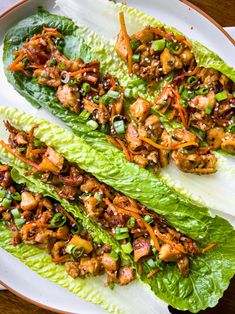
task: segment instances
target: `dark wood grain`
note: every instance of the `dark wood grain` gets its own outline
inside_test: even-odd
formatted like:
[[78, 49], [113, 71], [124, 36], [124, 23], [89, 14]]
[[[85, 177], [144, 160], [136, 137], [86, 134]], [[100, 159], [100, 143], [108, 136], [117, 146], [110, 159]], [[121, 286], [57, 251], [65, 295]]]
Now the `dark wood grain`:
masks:
[[[235, 26], [235, 0], [227, 0], [223, 1], [219, 0], [190, 0], [190, 2], [196, 5], [216, 20], [217, 22], [223, 26]], [[53, 314], [54, 312], [42, 309], [23, 300], [16, 296], [10, 292], [6, 291], [0, 291], [0, 313], [3, 314]], [[231, 282], [229, 289], [225, 293], [223, 297], [215, 308], [205, 310], [200, 312], [200, 314], [235, 314], [235, 277]], [[179, 313], [186, 314], [190, 312], [183, 312], [170, 309], [172, 313], [177, 314]]]

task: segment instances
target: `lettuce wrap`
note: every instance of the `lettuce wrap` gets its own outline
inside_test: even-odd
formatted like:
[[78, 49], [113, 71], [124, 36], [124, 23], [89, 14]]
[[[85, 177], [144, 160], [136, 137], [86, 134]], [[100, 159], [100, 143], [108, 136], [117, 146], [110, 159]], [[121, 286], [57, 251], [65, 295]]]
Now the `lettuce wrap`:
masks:
[[[168, 264], [163, 266], [162, 270], [150, 279], [145, 278], [147, 270], [145, 264], [143, 268], [142, 281], [148, 284], [157, 296], [174, 307], [183, 310], [189, 310], [194, 313], [206, 308], [215, 306], [225, 290], [234, 274], [235, 268], [234, 250], [235, 244], [235, 232], [229, 222], [218, 216], [211, 217], [207, 208], [200, 207], [188, 198], [176, 193], [151, 173], [125, 160], [121, 160], [115, 156], [105, 155], [95, 150], [82, 139], [75, 136], [70, 132], [41, 119], [22, 113], [16, 109], [1, 108], [0, 112], [3, 117], [27, 132], [36, 124], [40, 125], [35, 131], [36, 138], [52, 147], [70, 161], [77, 163], [79, 167], [91, 173], [99, 180], [111, 186], [125, 194], [139, 201], [150, 209], [164, 216], [169, 224], [193, 239], [202, 245], [207, 245], [213, 241], [217, 241], [217, 246], [207, 253], [190, 260], [191, 270], [189, 277], [182, 278], [174, 265]], [[14, 167], [19, 163], [1, 149], [2, 154], [14, 161]], [[101, 230], [100, 226], [93, 225], [94, 229]], [[25, 166], [20, 163], [21, 168], [24, 174]]]
[[[126, 65], [119, 58], [114, 51], [114, 47], [112, 42], [92, 32], [86, 27], [80, 27], [67, 18], [51, 14], [41, 9], [38, 13], [20, 22], [6, 33], [3, 56], [5, 68], [13, 61], [12, 51], [20, 48], [26, 39], [34, 34], [42, 31], [43, 26], [57, 27], [64, 36], [65, 44], [63, 51], [66, 56], [72, 59], [79, 57], [83, 58], [85, 62], [97, 59], [101, 61], [101, 73], [108, 71], [117, 76], [122, 84], [132, 84], [136, 86], [136, 94], [141, 94], [144, 98], [147, 95], [144, 83], [135, 76], [129, 77]], [[53, 115], [63, 121], [77, 135], [81, 137], [94, 148], [102, 153], [118, 156], [122, 160], [124, 157], [123, 153], [107, 141], [106, 137], [101, 131], [94, 131], [76, 114], [64, 108], [58, 100], [56, 96], [55, 90], [47, 86], [40, 85], [30, 78], [27, 78], [23, 73], [6, 71], [6, 76], [9, 81], [16, 89], [20, 93], [30, 102], [37, 107], [42, 107], [50, 111]], [[202, 178], [206, 182], [207, 190], [199, 192], [198, 187], [202, 183], [200, 178], [193, 178], [189, 175], [180, 173], [172, 166], [163, 171], [160, 175], [162, 180], [180, 193], [189, 195], [197, 201], [202, 200], [206, 205], [225, 212], [225, 215], [234, 215], [234, 206], [230, 201], [230, 197], [226, 198], [226, 202], [215, 202], [211, 191], [218, 189], [218, 182], [226, 180], [231, 181], [234, 170], [234, 164], [218, 154], [217, 155], [219, 162], [219, 170], [225, 172], [225, 176], [221, 173], [216, 174], [212, 179]], [[148, 17], [142, 13], [127, 7], [120, 4], [116, 5], [109, 3], [107, 6], [108, 10], [105, 14], [117, 15], [120, 10], [123, 10], [127, 16], [127, 20], [131, 22], [135, 30], [146, 24], [150, 23], [157, 26], [163, 24]], [[194, 52], [200, 65], [214, 67], [229, 76], [232, 80], [234, 76], [232, 69], [224, 64], [218, 56], [213, 58], [213, 64], [209, 64], [210, 56], [209, 50], [207, 51], [208, 55], [207, 63], [205, 63], [205, 56], [196, 51], [197, 43], [192, 42], [195, 50]], [[171, 130], [175, 127], [168, 123], [164, 117], [161, 117], [165, 127]], [[230, 187], [223, 191], [229, 194], [234, 193], [232, 185], [227, 185]], [[226, 182], [223, 186], [227, 186]], [[135, 16], [138, 16], [137, 21]]]

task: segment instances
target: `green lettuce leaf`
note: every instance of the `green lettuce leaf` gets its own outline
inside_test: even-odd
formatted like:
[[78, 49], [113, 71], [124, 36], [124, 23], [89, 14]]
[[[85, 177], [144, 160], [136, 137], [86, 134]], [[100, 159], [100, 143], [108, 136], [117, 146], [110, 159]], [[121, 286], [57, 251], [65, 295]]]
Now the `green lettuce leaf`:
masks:
[[35, 131], [35, 136], [43, 142], [53, 147], [71, 161], [75, 162], [86, 171], [90, 172], [103, 182], [138, 200], [149, 208], [164, 216], [170, 225], [196, 240], [198, 244], [204, 247], [212, 242], [217, 242], [216, 247], [204, 254], [199, 255], [194, 259], [190, 259], [191, 271], [189, 277], [182, 278], [177, 268], [170, 263], [162, 265], [162, 269], [150, 279], [146, 279], [146, 274], [151, 271], [145, 263], [144, 267], [142, 281], [148, 284], [156, 295], [174, 307], [183, 310], [187, 309], [195, 313], [205, 308], [215, 306], [223, 294], [235, 272], [235, 232], [232, 226], [225, 220], [217, 216], [211, 217], [207, 209], [199, 206], [187, 198], [179, 195], [165, 184], [162, 180], [151, 173], [133, 164], [110, 155], [105, 155], [95, 150], [80, 138], [76, 137], [70, 132], [45, 121], [20, 112], [16, 109], [1, 108], [0, 113], [15, 125], [20, 126], [27, 132], [36, 124], [40, 125]]

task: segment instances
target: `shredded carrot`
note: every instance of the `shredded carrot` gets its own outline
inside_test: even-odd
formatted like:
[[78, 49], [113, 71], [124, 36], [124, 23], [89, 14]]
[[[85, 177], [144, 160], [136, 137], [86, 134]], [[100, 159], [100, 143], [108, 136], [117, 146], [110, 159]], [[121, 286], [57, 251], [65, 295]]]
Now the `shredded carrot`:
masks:
[[28, 160], [19, 154], [19, 153], [15, 151], [11, 148], [2, 140], [0, 140], [0, 145], [1, 145], [10, 153], [14, 156], [19, 159], [23, 162], [38, 170], [39, 172], [41, 169], [39, 165]]
[[116, 140], [119, 144], [122, 149], [123, 153], [125, 154], [126, 158], [128, 161], [132, 161], [132, 157], [124, 143], [119, 139], [117, 137]]
[[58, 204], [57, 203], [56, 207], [59, 211], [63, 213], [73, 224], [77, 225], [79, 223], [65, 210], [64, 209], [64, 208]]
[[66, 255], [56, 258], [52, 257], [52, 261], [55, 263], [61, 263], [65, 261], [69, 256], [69, 254], [66, 254]]
[[129, 74], [132, 73], [132, 49], [130, 45], [130, 41], [129, 36], [127, 32], [127, 31], [124, 18], [124, 13], [122, 12], [120, 12], [119, 16], [120, 20], [120, 24], [122, 33], [124, 38], [125, 44], [127, 49], [127, 53], [128, 67]]
[[127, 215], [133, 217], [138, 220], [139, 219], [144, 225], [153, 241], [155, 246], [158, 251], [160, 250], [160, 245], [154, 232], [151, 226], [146, 222], [144, 220], [140, 215], [133, 212], [129, 211], [125, 209], [123, 209], [111, 203], [109, 199], [105, 198], [104, 200], [106, 204], [116, 211], [122, 214]]
[[184, 73], [180, 75], [175, 77], [173, 80], [174, 82], [180, 79], [188, 76], [192, 76], [196, 74], [198, 72], [199, 68], [200, 67], [195, 67], [193, 71], [189, 71]]
[[169, 121], [172, 121], [174, 119], [176, 112], [176, 110], [175, 107], [168, 118]]
[[120, 144], [115, 140], [117, 139], [114, 139], [114, 138], [110, 136], [106, 136], [106, 139], [116, 147], [120, 149], [121, 149], [121, 148]]
[[90, 82], [95, 83], [98, 81], [98, 78], [90, 75], [87, 75], [83, 77], [83, 79]]
[[0, 172], [9, 170], [9, 166], [7, 165], [0, 165]]
[[141, 136], [139, 136], [139, 140], [140, 139], [145, 142], [158, 149], [163, 150], [173, 150], [189, 146], [197, 146], [199, 145], [195, 142], [181, 142], [173, 144], [172, 144], [169, 146], [165, 146], [157, 143], [148, 138]]
[[181, 244], [178, 244], [170, 240], [167, 236], [167, 235], [161, 233], [158, 228], [159, 227], [155, 226], [155, 231], [157, 236], [162, 242], [167, 243], [171, 245], [176, 248], [180, 252], [185, 254], [186, 252], [184, 248]]
[[202, 250], [202, 254], [203, 254], [207, 251], [211, 249], [217, 245], [217, 244], [218, 243], [214, 242], [212, 243], [206, 247]]
[[20, 63], [24, 58], [24, 54], [20, 54], [13, 62], [12, 64], [7, 67], [7, 70], [10, 71], [18, 71], [24, 66], [23, 64], [19, 65], [19, 61]]
[[149, 273], [148, 273], [146, 277], [149, 279], [159, 271], [159, 268], [157, 268], [153, 270]]
[[180, 96], [177, 86], [173, 91], [176, 97], [176, 109], [179, 111], [180, 117], [184, 127], [187, 129], [188, 129], [188, 116], [187, 111], [180, 103]]
[[96, 68], [89, 67], [87, 68], [82, 68], [76, 71], [68, 73], [70, 74], [70, 77], [73, 77], [79, 74], [82, 74], [88, 72], [96, 72]]

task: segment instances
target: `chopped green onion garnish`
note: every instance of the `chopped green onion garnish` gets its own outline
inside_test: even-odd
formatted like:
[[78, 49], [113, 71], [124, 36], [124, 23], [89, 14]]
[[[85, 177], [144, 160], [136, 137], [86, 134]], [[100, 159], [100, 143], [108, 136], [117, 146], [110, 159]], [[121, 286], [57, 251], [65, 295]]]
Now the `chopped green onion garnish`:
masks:
[[167, 105], [168, 104], [167, 100], [162, 100], [161, 103], [161, 105]]
[[64, 62], [60, 62], [59, 64], [59, 68], [62, 70], [65, 70], [66, 68], [66, 64]]
[[231, 124], [226, 128], [226, 132], [229, 132], [234, 134], [235, 132], [235, 123], [232, 124]]
[[156, 51], [162, 51], [165, 47], [165, 43], [166, 45], [165, 39], [158, 39], [160, 40], [156, 40], [152, 42], [152, 46], [155, 52]]
[[153, 254], [156, 255], [158, 254], [158, 252], [156, 248], [154, 246], [152, 249]]
[[115, 285], [113, 281], [112, 280], [109, 284], [109, 287], [112, 291], [114, 289]]
[[108, 97], [112, 99], [116, 99], [114, 100], [119, 99], [117, 98], [121, 95], [120, 94], [118, 91], [110, 90], [109, 90], [106, 95]]
[[114, 260], [117, 261], [119, 258], [118, 252], [117, 254], [115, 251], [111, 251], [110, 255], [111, 255]]
[[76, 78], [73, 78], [69, 81], [69, 85], [72, 86], [76, 85], [78, 82]]
[[26, 58], [24, 58], [21, 62], [26, 66], [28, 64], [29, 60]]
[[34, 139], [34, 146], [36, 147], [40, 147], [42, 144], [40, 140], [36, 139]]
[[181, 94], [184, 88], [184, 85], [180, 85], [179, 88], [179, 93]]
[[14, 220], [15, 224], [17, 227], [17, 229], [20, 229], [26, 221], [26, 219], [24, 218], [17, 218], [15, 219]]
[[131, 39], [130, 41], [130, 45], [132, 49], [133, 50], [137, 49], [141, 44], [141, 42], [134, 39]]
[[148, 223], [152, 223], [153, 222], [153, 218], [151, 216], [147, 215], [145, 217], [144, 215], [144, 220]]
[[96, 192], [94, 195], [94, 197], [97, 201], [98, 203], [102, 202], [103, 198], [103, 193]]
[[195, 93], [194, 92], [190, 90], [184, 89], [181, 94], [181, 98], [185, 100], [191, 99], [195, 97]]
[[166, 41], [166, 46], [172, 54], [179, 55], [183, 50], [183, 45], [180, 43], [175, 43], [172, 41]]
[[65, 224], [67, 219], [66, 216], [61, 213], [56, 213], [52, 218], [50, 222], [50, 223], [52, 226], [53, 227], [61, 227]]
[[1, 204], [1, 206], [5, 207], [9, 207], [11, 205], [12, 201], [12, 199], [9, 199], [5, 197], [2, 201]]
[[115, 232], [116, 234], [125, 233], [129, 231], [127, 227], [124, 227], [120, 228], [122, 227], [117, 227], [116, 229], [115, 227]]
[[18, 150], [20, 153], [25, 151], [27, 149], [24, 147], [19, 147]]
[[121, 134], [125, 133], [125, 124], [123, 120], [118, 120], [113, 122], [113, 126], [115, 130], [117, 133], [117, 134]]
[[89, 120], [88, 122], [87, 120], [87, 124], [86, 122], [87, 126], [89, 126], [92, 130], [96, 130], [98, 127], [99, 126], [97, 122], [93, 120]]
[[130, 88], [126, 88], [124, 94], [125, 97], [130, 98], [132, 97], [132, 89]]
[[103, 95], [100, 100], [102, 104], [103, 103], [104, 105], [108, 105], [110, 103], [110, 99], [111, 98], [107, 97], [107, 93], [106, 95]]
[[83, 225], [78, 224], [73, 228], [71, 230], [73, 234], [80, 234], [81, 230], [83, 229], [82, 226]]
[[108, 124], [102, 124], [100, 128], [100, 131], [103, 133], [107, 133], [108, 131]]
[[0, 190], [0, 199], [3, 199], [7, 193], [7, 190], [2, 188]]
[[133, 248], [130, 242], [129, 242], [125, 244], [122, 244], [121, 246], [124, 252], [128, 254], [132, 252], [133, 250]]
[[128, 238], [129, 238], [129, 233], [118, 233], [120, 234], [115, 234], [115, 238], [118, 240], [122, 240]]
[[203, 95], [208, 94], [209, 90], [210, 89], [203, 87], [205, 88], [201, 88], [195, 91], [196, 94], [199, 95]]
[[97, 95], [92, 98], [92, 99], [94, 103], [98, 104], [100, 99], [101, 98]]
[[222, 92], [216, 94], [215, 97], [218, 102], [219, 100], [219, 102], [224, 100], [227, 99], [228, 96], [226, 91], [222, 91]]
[[91, 88], [89, 83], [85, 82], [84, 84], [83, 82], [81, 89], [83, 96], [84, 96], [89, 92]]
[[197, 77], [193, 76], [190, 76], [189, 78], [188, 76], [187, 83], [191, 85], [197, 83], [198, 81]]
[[138, 63], [140, 62], [140, 54], [133, 54], [132, 58], [133, 62]]
[[84, 252], [84, 248], [82, 246], [78, 245], [76, 246], [72, 244], [68, 245], [65, 249], [66, 253], [67, 253], [71, 255], [75, 258], [78, 258], [82, 256]]
[[188, 107], [188, 105], [186, 101], [187, 100], [181, 99], [180, 100], [180, 104], [185, 107]]
[[56, 59], [52, 59], [48, 61], [47, 64], [49, 67], [53, 67], [56, 66], [57, 62]]
[[130, 229], [131, 228], [135, 227], [136, 221], [134, 217], [132, 217], [127, 221], [127, 225]]
[[232, 94], [233, 98], [235, 98], [235, 91], [233, 91]]
[[17, 201], [20, 201], [21, 200], [21, 196], [20, 193], [16, 192], [12, 194], [11, 193], [11, 198]]
[[205, 110], [205, 113], [208, 115], [210, 115], [214, 107], [214, 105], [210, 104], [208, 104]]
[[87, 121], [88, 120], [90, 116], [90, 112], [88, 112], [88, 111], [84, 109], [79, 115], [79, 119], [84, 120], [82, 121]]
[[156, 265], [153, 259], [149, 259], [148, 258], [147, 263], [151, 268], [156, 268]]
[[11, 214], [13, 215], [14, 219], [21, 218], [21, 214], [19, 208], [15, 208], [11, 210]]

